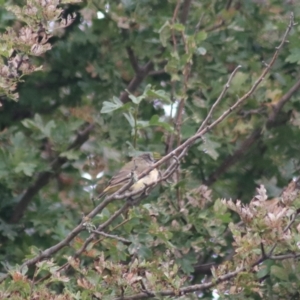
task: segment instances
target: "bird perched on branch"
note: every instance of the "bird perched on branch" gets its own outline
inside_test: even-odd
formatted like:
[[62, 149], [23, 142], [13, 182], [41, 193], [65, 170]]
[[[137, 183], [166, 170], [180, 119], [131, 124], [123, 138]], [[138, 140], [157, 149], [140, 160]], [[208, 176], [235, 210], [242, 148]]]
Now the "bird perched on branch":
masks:
[[[103, 190], [103, 195], [106, 194], [110, 195], [118, 190], [123, 186], [127, 184], [132, 180], [133, 184], [128, 188], [128, 191], [133, 192], [140, 190], [142, 191], [146, 189], [148, 185], [149, 185], [155, 182], [159, 179], [159, 172], [156, 168], [152, 170], [145, 176], [137, 180], [138, 176], [144, 171], [151, 167], [155, 162], [152, 153], [145, 153], [133, 158], [130, 162], [126, 163], [120, 170], [120, 171], [112, 177], [107, 187]], [[154, 155], [157, 159], [161, 156], [155, 153]]]

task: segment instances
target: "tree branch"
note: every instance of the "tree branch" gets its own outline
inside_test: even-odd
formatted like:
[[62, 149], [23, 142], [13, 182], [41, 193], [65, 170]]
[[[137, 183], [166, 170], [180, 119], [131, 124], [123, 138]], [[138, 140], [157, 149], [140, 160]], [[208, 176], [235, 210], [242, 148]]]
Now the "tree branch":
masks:
[[[124, 300], [145, 299], [160, 296], [167, 296], [182, 295], [187, 294], [193, 292], [197, 292], [206, 290], [218, 285], [220, 283], [228, 280], [235, 277], [240, 273], [248, 269], [252, 269], [268, 259], [278, 259], [280, 260], [300, 257], [300, 254], [289, 254], [277, 256], [266, 255], [263, 250], [261, 257], [254, 263], [250, 266], [246, 266], [237, 268], [237, 270], [215, 278], [209, 282], [202, 284], [191, 285], [186, 287], [180, 288], [175, 291], [173, 290], [166, 290], [158, 292], [156, 291], [151, 291], [147, 290], [147, 292], [129, 296], [127, 297], [118, 297], [113, 300]], [[286, 232], [291, 226], [294, 222], [297, 214], [294, 214], [289, 224], [285, 227], [283, 232]], [[277, 242], [272, 248], [271, 252], [268, 254], [272, 254], [277, 244]]]
[[290, 99], [300, 88], [300, 78], [290, 89], [277, 103], [276, 105], [273, 105], [273, 110], [269, 116], [266, 125], [267, 128], [271, 128], [274, 124], [277, 116], [284, 106]]
[[214, 286], [215, 286], [220, 283], [228, 280], [237, 276], [240, 272], [244, 270], [244, 268], [240, 268], [235, 271], [231, 272], [230, 272], [224, 275], [220, 276], [212, 281], [207, 283], [193, 285], [178, 289], [174, 290], [165, 290], [160, 292], [154, 291], [147, 291], [147, 293], [141, 293], [130, 296], [124, 297], [118, 297], [113, 300], [132, 300], [145, 299], [160, 296], [166, 296], [183, 295], [194, 292], [197, 292], [209, 289]]
[[296, 254], [288, 253], [290, 254], [286, 254], [278, 255], [271, 256], [268, 258], [274, 260], [278, 260], [293, 259], [300, 258], [300, 253], [294, 253]]
[[148, 61], [143, 67], [142, 66], [133, 78], [129, 84], [127, 88], [128, 91], [123, 91], [121, 94], [120, 99], [123, 103], [127, 103], [130, 100], [128, 96], [129, 95], [128, 92], [130, 93], [133, 93], [139, 86], [153, 68], [153, 64], [152, 61]]
[[[50, 180], [54, 174], [67, 160], [66, 158], [60, 157], [59, 156], [55, 159], [54, 159], [50, 166], [50, 171], [41, 172], [38, 176], [33, 184], [26, 190], [18, 203], [15, 208], [9, 223], [17, 223], [21, 218], [34, 196], [46, 185], [47, 185]], [[94, 128], [94, 124], [90, 124], [82, 131], [78, 133], [74, 141], [68, 148], [68, 150], [77, 148], [87, 141], [90, 133]]]
[[240, 98], [220, 116], [214, 121], [209, 125], [204, 128], [188, 139], [175, 149], [161, 159], [139, 175], [138, 178], [139, 179], [145, 176], [155, 168], [159, 167], [161, 165], [166, 162], [177, 154], [185, 151], [199, 139], [213, 128], [223, 121], [225, 119], [252, 95], [268, 73], [278, 57], [279, 53], [285, 42], [289, 33], [294, 25], [294, 15], [292, 12], [290, 16], [290, 21], [288, 26], [279, 46], [277, 47], [275, 52], [269, 64], [265, 66], [265, 67], [261, 74], [251, 87], [247, 93], [246, 93]]
[[102, 231], [96, 230], [91, 230], [91, 232], [96, 234], [99, 235], [103, 236], [107, 238], [114, 239], [123, 243], [127, 245], [131, 244], [131, 241], [127, 239], [120, 237], [116, 235], [109, 234]]
[[188, 18], [188, 15], [189, 13], [192, 0], [185, 0], [182, 6], [182, 9], [180, 18], [180, 22], [183, 24], [185, 24]]
[[227, 90], [229, 89], [230, 85], [231, 82], [238, 70], [238, 69], [242, 67], [239, 64], [234, 70], [230, 76], [227, 82], [224, 86], [222, 91], [218, 98], [213, 105], [210, 110], [205, 119], [202, 123], [200, 127], [197, 132], [200, 132], [207, 124], [212, 115], [213, 112], [216, 107], [220, 102], [226, 93]]
[[[177, 160], [173, 162], [166, 171], [168, 176], [172, 175], [178, 165], [179, 159], [183, 157], [191, 145], [205, 134], [224, 120], [228, 116], [247, 99], [251, 96], [270, 69], [274, 63], [278, 55], [279, 51], [282, 47], [286, 39], [289, 32], [294, 24], [293, 21], [293, 14], [291, 14], [290, 23], [282, 40], [281, 44], [277, 48], [269, 65], [265, 68], [260, 76], [246, 94], [235, 102], [236, 103], [227, 110], [209, 126], [207, 126], [188, 139], [175, 149], [138, 176], [137, 180], [147, 175], [150, 171], [171, 159], [176, 157], [176, 154], [178, 154]], [[50, 256], [69, 244], [85, 227], [86, 220], [90, 220], [112, 201], [120, 197], [120, 193], [125, 191], [134, 183], [131, 181], [113, 194], [107, 197], [82, 220], [80, 224], [73, 229], [65, 238], [57, 244], [43, 251], [38, 255], [24, 262], [21, 267], [33, 265], [39, 261]], [[212, 287], [222, 281], [227, 280], [237, 275], [243, 269], [239, 269], [234, 272], [229, 273], [216, 279], [212, 282], [183, 288], [179, 290], [183, 294]], [[102, 231], [107, 226], [119, 215], [129, 207], [129, 202], [125, 202], [127, 203], [113, 215], [104, 223], [98, 226], [97, 230]], [[142, 299], [150, 295], [141, 294], [135, 298], [130, 297], [116, 298], [119, 299]], [[159, 293], [162, 295], [174, 295], [175, 291], [171, 290], [172, 291], [166, 291]], [[146, 64], [147, 65], [143, 68], [145, 72], [153, 66], [151, 61]], [[0, 278], [0, 283], [10, 275], [8, 273]], [[92, 237], [93, 233], [86, 241], [83, 246], [88, 244]], [[80, 142], [85, 139], [79, 138]], [[157, 183], [153, 183], [154, 187]]]
[[[209, 177], [205, 183], [207, 186], [211, 185], [223, 174], [231, 167], [236, 163], [249, 151], [251, 146], [259, 140], [264, 126], [262, 126], [253, 131], [248, 138], [245, 139], [237, 150], [233, 154], [228, 156], [223, 162]], [[282, 98], [278, 101], [276, 105], [273, 105], [273, 109], [268, 118], [265, 124], [265, 127], [269, 129], [275, 126], [276, 122], [276, 118], [284, 106], [290, 99], [300, 88], [300, 78]]]
[[138, 73], [140, 70], [140, 68], [138, 64], [138, 61], [134, 53], [132, 48], [128, 46], [127, 48], [126, 46], [126, 50], [131, 64], [133, 69], [136, 72], [134, 73]]

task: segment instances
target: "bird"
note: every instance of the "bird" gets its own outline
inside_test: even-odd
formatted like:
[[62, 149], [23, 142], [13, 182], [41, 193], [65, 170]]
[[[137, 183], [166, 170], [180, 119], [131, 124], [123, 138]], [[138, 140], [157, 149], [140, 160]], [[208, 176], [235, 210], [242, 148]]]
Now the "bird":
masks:
[[119, 172], [114, 175], [109, 182], [107, 187], [103, 191], [102, 195], [109, 195], [117, 191], [123, 186], [127, 184], [131, 181], [133, 176], [133, 184], [129, 187], [127, 191], [132, 192], [136, 192], [141, 190], [141, 192], [146, 190], [147, 186], [155, 182], [159, 179], [159, 171], [155, 168], [146, 175], [138, 180], [134, 181], [134, 178], [136, 178], [144, 171], [151, 167], [155, 162], [152, 153], [147, 152], [135, 157], [129, 162], [124, 165], [119, 171]]

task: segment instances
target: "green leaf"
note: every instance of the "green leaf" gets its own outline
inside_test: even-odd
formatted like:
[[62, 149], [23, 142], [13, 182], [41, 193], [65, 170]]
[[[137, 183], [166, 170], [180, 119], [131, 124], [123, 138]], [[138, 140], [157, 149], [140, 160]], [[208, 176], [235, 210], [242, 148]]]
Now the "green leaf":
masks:
[[49, 121], [43, 129], [44, 130], [42, 130], [46, 137], [50, 137], [51, 136], [51, 132], [52, 128], [55, 128], [56, 126], [56, 125], [54, 121], [55, 120], [50, 120], [52, 121]]
[[8, 175], [9, 171], [10, 171], [8, 166], [7, 165], [8, 156], [7, 155], [4, 151], [4, 150], [0, 148], [0, 178], [6, 177]]
[[123, 114], [129, 123], [132, 128], [136, 127], [135, 126], [135, 121], [134, 117], [131, 112], [127, 113], [123, 113]]
[[142, 245], [138, 248], [137, 253], [140, 259], [147, 259], [151, 258], [152, 254], [152, 252], [151, 248], [150, 248], [146, 246]]
[[62, 157], [65, 157], [69, 160], [75, 160], [79, 159], [80, 155], [80, 152], [79, 152], [75, 150], [67, 150], [69, 151], [65, 151], [59, 154], [61, 155], [58, 156]]
[[193, 135], [196, 132], [197, 128], [194, 123], [191, 126], [191, 122], [187, 122], [183, 124], [181, 128], [181, 134], [183, 139], [186, 139]]
[[142, 95], [138, 97], [135, 96], [131, 94], [130, 93], [128, 97], [132, 100], [133, 103], [139, 105], [140, 103], [145, 97], [146, 96]]
[[283, 280], [284, 281], [288, 281], [289, 276], [288, 271], [281, 267], [275, 265], [271, 267], [271, 274], [279, 279]]
[[184, 257], [180, 259], [177, 260], [178, 264], [180, 264], [182, 269], [184, 272], [185, 273], [189, 274], [193, 272], [194, 270], [193, 262], [194, 264], [194, 262]]
[[9, 240], [14, 241], [17, 236], [18, 238], [18, 233], [14, 227], [12, 225], [8, 224], [0, 219], [0, 229], [1, 235], [2, 235], [8, 238]]
[[203, 55], [204, 55], [208, 52], [207, 51], [204, 47], [200, 47], [196, 49], [196, 54]]
[[137, 128], [142, 129], [140, 128], [145, 128], [149, 127], [149, 121], [138, 120], [137, 123]]
[[201, 31], [197, 33], [195, 39], [196, 43], [198, 44], [203, 41], [206, 40], [207, 36], [207, 33], [205, 31]]
[[260, 269], [256, 274], [257, 278], [261, 279], [262, 278], [263, 278], [267, 275], [269, 274], [269, 270], [268, 266], [264, 265], [261, 265]]
[[214, 204], [214, 210], [216, 214], [223, 214], [227, 212], [227, 206], [222, 203], [220, 199], [217, 199]]
[[230, 85], [230, 91], [233, 92], [234, 92], [242, 90], [243, 86], [245, 83], [248, 78], [249, 80], [249, 75], [245, 73], [241, 72], [237, 72], [232, 81]]
[[36, 167], [36, 164], [28, 162], [29, 163], [22, 162], [18, 164], [17, 167], [15, 167], [14, 171], [17, 173], [23, 172], [24, 174], [28, 176], [32, 176]]
[[219, 153], [215, 150], [220, 147], [220, 144], [214, 141], [210, 140], [208, 136], [207, 135], [204, 141], [198, 148], [200, 150], [209, 155], [212, 159], [216, 160], [219, 156]]
[[150, 89], [146, 91], [146, 95], [152, 99], [158, 99], [162, 100], [167, 103], [169, 104], [172, 103], [170, 94], [163, 90], [152, 90]]
[[111, 102], [107, 101], [104, 101], [103, 104], [102, 108], [100, 112], [103, 114], [110, 113], [122, 107], [123, 105], [123, 104], [117, 97], [113, 96], [113, 100]]
[[172, 132], [174, 131], [173, 127], [168, 123], [166, 122], [160, 121], [160, 117], [157, 115], [153, 115], [150, 120], [149, 123], [149, 125], [154, 126], [158, 126], [162, 127], [167, 130], [167, 131]]
[[292, 49], [291, 50], [291, 54], [287, 57], [285, 61], [287, 62], [300, 64], [300, 52], [299, 48], [294, 48]]
[[161, 43], [164, 47], [166, 47], [168, 43], [171, 36], [171, 27], [169, 21], [165, 21], [167, 22], [161, 27], [159, 31], [159, 35]]
[[37, 127], [34, 121], [29, 119], [25, 119], [22, 121], [20, 122], [22, 123], [24, 127], [31, 129], [36, 129]]
[[182, 32], [186, 31], [185, 30], [185, 26], [183, 24], [179, 23], [174, 23], [176, 24], [172, 24], [172, 28], [177, 31]]
[[56, 127], [56, 124], [54, 120], [50, 120], [45, 126], [42, 118], [39, 114], [35, 114], [34, 118], [33, 120], [27, 119], [23, 120], [22, 122], [23, 126], [29, 129], [36, 130], [34, 131], [38, 131], [42, 134], [36, 135], [34, 135], [34, 138], [37, 140], [47, 137], [50, 137], [52, 129]]
[[34, 116], [34, 120], [37, 126], [39, 127], [43, 127], [43, 121], [40, 115], [39, 114], [35, 114]]
[[172, 52], [171, 55], [172, 56], [168, 58], [168, 61], [165, 67], [164, 68], [165, 71], [170, 74], [172, 78], [170, 79], [173, 81], [179, 81], [180, 79], [178, 73], [182, 68], [181, 64], [180, 66], [180, 61], [177, 52]]
[[26, 142], [25, 139], [25, 135], [21, 132], [17, 132], [16, 134], [11, 137], [11, 141], [15, 148], [22, 148]]

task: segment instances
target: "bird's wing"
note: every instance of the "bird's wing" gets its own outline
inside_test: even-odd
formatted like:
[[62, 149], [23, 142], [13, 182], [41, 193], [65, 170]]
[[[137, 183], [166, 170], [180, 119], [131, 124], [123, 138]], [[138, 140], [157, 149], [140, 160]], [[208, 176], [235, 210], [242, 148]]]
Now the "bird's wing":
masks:
[[128, 174], [129, 174], [127, 170], [120, 170], [117, 174], [113, 176], [109, 182], [109, 186], [112, 186], [127, 182], [128, 182], [130, 178], [127, 178]]
[[128, 182], [130, 178], [127, 178], [130, 173], [130, 172], [134, 171], [134, 167], [132, 171], [130, 167], [130, 164], [131, 166], [130, 162], [129, 162], [122, 167], [118, 173], [113, 176], [109, 182], [109, 185], [112, 186], [127, 182]]
[[[119, 185], [120, 184], [127, 183], [130, 179], [128, 175], [132, 172], [134, 172], [138, 175], [142, 173], [145, 169], [145, 167], [143, 164], [139, 163], [139, 158], [134, 158], [133, 160], [133, 164], [130, 162], [124, 165], [119, 172], [112, 177], [109, 183], [109, 186]], [[148, 167], [150, 167], [151, 164], [150, 163]]]

